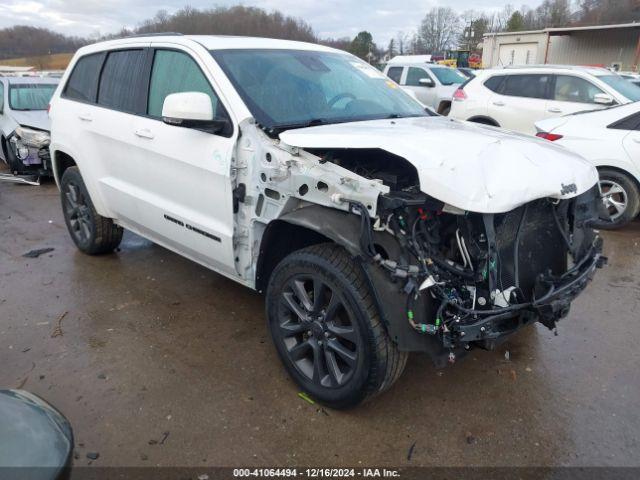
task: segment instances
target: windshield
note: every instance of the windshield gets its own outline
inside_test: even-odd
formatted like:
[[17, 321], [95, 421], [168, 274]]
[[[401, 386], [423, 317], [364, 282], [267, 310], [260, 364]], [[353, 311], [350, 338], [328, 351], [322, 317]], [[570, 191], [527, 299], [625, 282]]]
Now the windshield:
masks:
[[9, 103], [12, 110], [46, 110], [50, 100], [55, 90], [57, 85], [53, 84], [16, 84], [10, 86], [9, 93]]
[[633, 102], [640, 101], [640, 87], [618, 75], [605, 75], [596, 77], [606, 83], [621, 94]]
[[429, 115], [423, 106], [401, 90], [396, 84], [370, 65], [350, 55], [330, 52], [291, 50], [235, 50], [213, 51], [213, 55], [232, 82], [254, 117], [264, 127], [275, 130], [330, 123], [336, 123], [375, 119]]
[[446, 68], [430, 68], [430, 70], [437, 78], [442, 85], [446, 85], [461, 84], [467, 81], [467, 77], [462, 74], [458, 71], [452, 68]]

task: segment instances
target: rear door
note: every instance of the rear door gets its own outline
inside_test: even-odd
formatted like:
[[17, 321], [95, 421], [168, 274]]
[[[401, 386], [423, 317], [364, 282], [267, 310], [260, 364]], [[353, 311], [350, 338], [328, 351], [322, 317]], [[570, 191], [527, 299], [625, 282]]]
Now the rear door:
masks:
[[625, 120], [626, 128], [630, 129], [629, 133], [623, 138], [623, 147], [629, 156], [637, 171], [640, 172], [640, 113], [639, 113]]
[[84, 159], [80, 163], [85, 183], [100, 215], [114, 218], [113, 212], [104, 201], [103, 192], [100, 186], [100, 179], [107, 174], [100, 157], [97, 153], [99, 142], [97, 136], [98, 129], [94, 123], [94, 117], [98, 109], [96, 105], [97, 92], [100, 73], [106, 55], [105, 51], [83, 55], [75, 63], [59, 97], [53, 101], [50, 116], [56, 120], [51, 122], [52, 131], [51, 135], [53, 139], [75, 158]]
[[488, 116], [497, 121], [501, 127], [523, 133], [535, 135], [536, 131], [534, 123], [545, 118], [545, 111], [551, 83], [551, 75], [545, 74], [509, 74], [499, 86], [498, 90], [491, 95], [488, 106]]
[[[206, 65], [198, 55], [185, 47], [172, 46], [168, 48], [156, 47], [150, 50], [152, 60], [148, 90], [145, 94], [145, 113], [135, 117], [129, 126], [130, 161], [135, 171], [135, 200], [139, 210], [137, 221], [152, 237], [197, 261], [229, 274], [235, 274], [233, 247], [233, 214], [230, 172], [232, 152], [235, 145], [234, 127], [208, 72]], [[171, 93], [202, 92], [210, 97], [215, 118], [228, 120], [228, 128], [218, 134], [167, 124], [162, 121], [162, 109], [165, 98]]]
[[[438, 82], [427, 70], [421, 67], [406, 67], [406, 73], [402, 84], [403, 88], [414, 93], [420, 102], [432, 108], [437, 108], [436, 102], [437, 100], [437, 89]], [[422, 79], [429, 79], [433, 82], [433, 86], [422, 85], [419, 81]]]
[[553, 80], [552, 95], [547, 105], [545, 114], [545, 118], [551, 118], [581, 111], [599, 109], [603, 108], [603, 106], [595, 103], [594, 98], [596, 94], [603, 94], [605, 92], [588, 80], [575, 75], [553, 75]]
[[99, 189], [111, 211], [111, 215], [129, 226], [137, 226], [142, 215], [136, 200], [139, 194], [139, 182], [144, 173], [134, 160], [135, 152], [132, 147], [134, 123], [138, 115], [144, 112], [146, 83], [149, 66], [149, 48], [145, 45], [108, 51], [102, 67], [97, 89], [96, 106], [90, 108], [78, 107], [78, 119], [88, 133], [91, 144], [90, 162], [99, 165], [99, 172], [93, 175], [99, 179]]

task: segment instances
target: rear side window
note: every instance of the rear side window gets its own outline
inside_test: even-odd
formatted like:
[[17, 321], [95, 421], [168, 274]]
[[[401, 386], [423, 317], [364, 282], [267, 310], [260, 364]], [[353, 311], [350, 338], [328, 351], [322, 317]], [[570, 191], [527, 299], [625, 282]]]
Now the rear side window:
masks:
[[613, 123], [606, 128], [618, 129], [623, 130], [640, 130], [640, 113], [637, 113]]
[[503, 85], [500, 93], [504, 95], [540, 99], [547, 99], [549, 87], [551, 79], [551, 75], [541, 75], [534, 74], [530, 75], [511, 75], [507, 76]]
[[556, 80], [554, 94], [554, 100], [558, 101], [580, 103], [595, 103], [594, 98], [596, 94], [604, 93], [602, 90], [583, 78], [569, 75], [557, 75]]
[[4, 109], [4, 85], [1, 81], [0, 83], [0, 113], [3, 113]]
[[390, 67], [387, 72], [387, 76], [395, 82], [399, 84], [401, 79], [403, 68], [404, 67]]
[[155, 117], [161, 117], [164, 100], [169, 94], [185, 92], [199, 92], [207, 94], [211, 100], [214, 114], [217, 118], [223, 116], [219, 110], [219, 101], [209, 82], [194, 60], [188, 55], [182, 52], [167, 50], [157, 50], [155, 54], [150, 82], [148, 104], [148, 115]]
[[410, 67], [407, 74], [406, 81], [406, 86], [421, 86], [418, 80], [425, 78], [430, 78], [426, 71], [421, 68]]
[[105, 53], [98, 53], [82, 57], [77, 61], [65, 87], [64, 93], [64, 97], [75, 100], [87, 102], [95, 102], [98, 80]]
[[98, 95], [98, 104], [112, 109], [132, 113], [143, 113], [145, 100], [144, 90], [140, 87], [145, 76], [146, 53], [143, 49], [133, 50], [113, 51], [109, 53], [105, 62], [100, 79]]
[[494, 92], [499, 93], [501, 87], [506, 76], [502, 75], [497, 75], [491, 77], [484, 82], [484, 86], [490, 90]]

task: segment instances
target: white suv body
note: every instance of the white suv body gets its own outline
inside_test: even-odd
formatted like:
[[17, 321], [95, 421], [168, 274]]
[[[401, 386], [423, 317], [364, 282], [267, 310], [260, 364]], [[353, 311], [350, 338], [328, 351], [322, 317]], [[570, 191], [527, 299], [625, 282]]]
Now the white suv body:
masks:
[[450, 115], [453, 118], [488, 124], [531, 135], [536, 133], [535, 122], [581, 111], [598, 109], [615, 104], [624, 104], [640, 100], [640, 88], [626, 81], [618, 75], [603, 68], [596, 68], [561, 66], [515, 67], [485, 71], [475, 79], [471, 80], [455, 93]]
[[467, 81], [467, 77], [456, 69], [442, 65], [420, 61], [410, 62], [410, 56], [404, 56], [398, 60], [393, 59], [385, 66], [384, 73], [404, 89], [414, 95], [422, 103], [442, 115], [447, 115], [451, 107], [453, 94], [460, 85]]
[[[177, 35], [124, 39], [82, 47], [75, 56], [51, 102], [51, 155], [67, 227], [78, 248], [87, 254], [111, 253], [121, 241], [124, 227], [251, 288], [266, 292], [267, 322], [278, 353], [292, 378], [314, 398], [335, 408], [349, 407], [390, 387], [402, 371], [409, 351], [427, 352], [439, 364], [453, 361], [473, 344], [489, 348], [520, 327], [538, 320], [551, 327], [568, 312], [568, 306], [601, 264], [601, 240], [588, 224], [597, 214], [597, 171], [583, 159], [543, 140], [525, 138], [480, 125], [465, 125], [433, 114], [377, 70], [348, 53], [316, 45], [268, 39]], [[563, 229], [576, 234], [571, 250], [579, 264], [569, 269]], [[523, 224], [516, 237], [512, 222]]]

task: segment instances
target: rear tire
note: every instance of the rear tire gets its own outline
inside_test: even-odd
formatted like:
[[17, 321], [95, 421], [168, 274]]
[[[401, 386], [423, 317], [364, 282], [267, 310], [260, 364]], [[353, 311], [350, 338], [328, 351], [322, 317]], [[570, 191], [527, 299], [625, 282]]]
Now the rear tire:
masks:
[[333, 244], [319, 244], [294, 252], [280, 262], [270, 278], [266, 296], [267, 319], [272, 338], [286, 370], [303, 391], [322, 404], [337, 409], [352, 407], [388, 389], [398, 379], [406, 364], [408, 353], [399, 351], [388, 335], [381, 321], [375, 301], [364, 274], [353, 258], [340, 246]]
[[603, 201], [606, 209], [610, 215], [608, 219], [602, 218], [593, 224], [597, 228], [611, 230], [621, 228], [635, 218], [640, 211], [640, 192], [637, 185], [632, 178], [625, 174], [616, 170], [608, 169], [599, 169], [600, 182], [600, 186], [603, 196]]
[[103, 217], [97, 213], [95, 209], [78, 168], [74, 166], [66, 169], [62, 177], [60, 184], [62, 208], [66, 224], [71, 237], [79, 250], [90, 255], [97, 255], [111, 252], [120, 244], [123, 234], [123, 229], [114, 223], [112, 219]]

